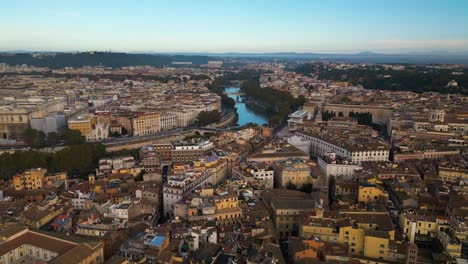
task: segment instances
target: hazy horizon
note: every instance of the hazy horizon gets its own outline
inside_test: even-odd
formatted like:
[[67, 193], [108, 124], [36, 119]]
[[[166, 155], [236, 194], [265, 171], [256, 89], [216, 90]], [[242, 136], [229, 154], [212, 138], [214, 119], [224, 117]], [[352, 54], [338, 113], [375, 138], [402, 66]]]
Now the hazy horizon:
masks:
[[204, 1], [139, 1], [135, 3], [124, 1], [26, 1], [6, 1], [0, 10], [1, 51], [23, 50], [38, 51], [103, 51], [155, 53], [272, 53], [279, 52], [349, 54], [367, 51], [386, 54], [417, 53], [468, 53], [468, 17], [466, 13], [468, 2], [452, 0], [446, 1], [399, 0], [395, 1], [384, 0], [380, 1], [363, 0], [355, 1], [338, 0], [326, 1], [251, 1], [241, 0], [233, 2], [208, 0]]

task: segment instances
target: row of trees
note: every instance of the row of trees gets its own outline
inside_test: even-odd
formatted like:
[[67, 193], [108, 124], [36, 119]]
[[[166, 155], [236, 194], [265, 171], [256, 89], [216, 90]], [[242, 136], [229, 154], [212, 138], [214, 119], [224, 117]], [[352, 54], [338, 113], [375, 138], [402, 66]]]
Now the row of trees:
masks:
[[229, 86], [230, 82], [229, 78], [225, 77], [218, 77], [209, 84], [207, 86], [210, 91], [215, 93], [219, 95], [221, 98], [222, 107], [225, 108], [233, 109], [235, 106], [235, 100], [231, 98], [224, 93], [224, 89], [228, 84]]
[[99, 160], [107, 155], [105, 148], [102, 144], [94, 143], [86, 143], [82, 144], [69, 146], [55, 153], [50, 153], [35, 151], [17, 151], [13, 153], [4, 153], [0, 155], [0, 178], [9, 179], [18, 172], [37, 167], [47, 168], [49, 172], [66, 172], [70, 175], [81, 175], [83, 176], [93, 172]]
[[[357, 119], [358, 123], [358, 124], [371, 126], [372, 124], [372, 114], [367, 112], [365, 113], [356, 113], [351, 111], [348, 116]], [[336, 112], [332, 111], [330, 112], [325, 110], [322, 114], [322, 119], [323, 121], [327, 121], [331, 119], [332, 118], [337, 116]], [[343, 112], [338, 112], [338, 116], [340, 117], [344, 116]]]
[[372, 124], [372, 114], [367, 112], [365, 113], [358, 113], [350, 112], [349, 115], [349, 117], [357, 118], [358, 124], [362, 125], [366, 125], [371, 126]]
[[223, 108], [229, 108], [233, 109], [235, 106], [235, 100], [231, 98], [224, 93], [224, 89], [229, 86], [231, 86], [233, 81], [241, 81], [248, 80], [254, 78], [258, 78], [261, 72], [253, 70], [243, 70], [237, 73], [233, 72], [226, 73], [222, 76], [218, 77], [212, 81], [212, 83], [207, 86], [210, 91], [216, 93], [221, 96]]
[[[322, 119], [323, 121], [327, 121], [334, 117], [336, 117], [336, 113], [334, 111], [328, 112], [330, 111], [324, 111], [326, 112], [322, 112]], [[342, 111], [341, 113], [340, 111], [341, 115], [342, 117], [343, 115]]]
[[260, 102], [267, 106], [266, 110], [268, 114], [272, 115], [268, 122], [270, 126], [277, 126], [286, 119], [289, 114], [296, 109], [304, 104], [306, 100], [303, 96], [299, 96], [298, 98], [294, 98], [289, 92], [281, 91], [266, 87], [267, 88], [261, 88], [259, 83], [258, 76], [256, 78], [252, 78], [243, 82], [242, 88], [245, 93], [248, 97]]
[[58, 145], [62, 142], [67, 145], [73, 145], [82, 144], [85, 142], [85, 138], [80, 131], [76, 130], [66, 129], [61, 137], [57, 132], [51, 132], [46, 135], [44, 132], [40, 131], [31, 128], [27, 128], [29, 129], [24, 130], [21, 136], [24, 142], [29, 146], [33, 148], [53, 147]]

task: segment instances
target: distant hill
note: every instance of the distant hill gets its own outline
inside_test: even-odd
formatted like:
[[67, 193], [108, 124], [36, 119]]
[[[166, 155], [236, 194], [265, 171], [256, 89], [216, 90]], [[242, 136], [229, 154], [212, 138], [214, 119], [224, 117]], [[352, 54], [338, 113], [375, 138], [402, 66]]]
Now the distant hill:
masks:
[[318, 61], [345, 62], [348, 63], [393, 63], [397, 64], [401, 63], [406, 64], [463, 64], [468, 65], [468, 53], [453, 54], [451, 53], [444, 54], [424, 53], [387, 54], [381, 53], [377, 53], [370, 51], [361, 52], [352, 54], [313, 53], [284, 52], [264, 53], [239, 53], [235, 52], [221, 53], [167, 53], [170, 54], [195, 55], [206, 56], [214, 56], [220, 58], [248, 58], [269, 60], [274, 59], [294, 60], [303, 59]]
[[149, 54], [135, 54], [121, 53], [99, 52], [81, 52], [79, 53], [45, 53], [41, 54], [19, 53], [6, 53], [0, 54], [0, 63], [5, 63], [11, 65], [20, 65], [24, 64], [41, 67], [48, 67], [53, 69], [57, 69], [67, 67], [97, 66], [114, 67], [134, 66], [143, 65], [148, 65], [157, 67], [170, 66], [174, 62], [190, 62], [194, 65], [206, 64], [208, 61], [208, 56], [194, 55], [171, 55]]
[[377, 55], [379, 54], [371, 51], [362, 51], [364, 52], [360, 52], [355, 55]]
[[407, 64], [463, 64], [468, 65], [468, 54], [463, 53], [459, 54], [422, 54], [417, 53], [413, 54], [384, 54], [368, 51], [352, 54], [299, 53], [293, 52], [251, 53], [239, 53], [235, 52], [223, 53], [152, 53], [148, 54], [134, 53], [104, 52], [80, 52], [76, 53], [66, 52], [59, 53], [50, 51], [37, 53], [22, 51], [13, 52], [8, 52], [0, 53], [0, 63], [6, 63], [10, 65], [19, 65], [24, 64], [55, 69], [66, 67], [97, 66], [116, 67], [146, 65], [158, 67], [173, 66], [172, 62], [191, 62], [195, 66], [205, 64], [210, 60], [220, 60], [236, 58], [245, 58], [269, 61], [276, 59], [289, 60], [300, 60], [304, 59], [316, 61], [344, 62], [349, 63], [394, 63], [398, 64], [402, 63]]

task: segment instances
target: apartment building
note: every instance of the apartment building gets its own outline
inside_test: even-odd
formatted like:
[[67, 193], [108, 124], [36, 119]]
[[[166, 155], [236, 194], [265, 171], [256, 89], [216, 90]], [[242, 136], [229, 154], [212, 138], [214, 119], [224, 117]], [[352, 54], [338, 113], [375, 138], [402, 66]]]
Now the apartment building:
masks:
[[218, 157], [216, 156], [207, 156], [207, 157], [194, 161], [194, 170], [201, 170], [199, 171], [209, 170], [211, 173], [211, 182], [214, 186], [219, 184], [224, 180], [227, 178], [228, 172], [228, 164], [227, 159]]
[[132, 123], [133, 135], [135, 136], [139, 136], [153, 134], [161, 131], [160, 114], [159, 112], [138, 112], [140, 113], [136, 113], [132, 119]]
[[187, 172], [184, 174], [169, 176], [168, 181], [164, 184], [163, 189], [163, 205], [164, 215], [172, 217], [174, 214], [174, 205], [181, 200], [195, 189], [207, 185], [211, 180], [211, 173], [208, 171], [199, 171], [195, 172]]
[[274, 223], [276, 232], [279, 237], [284, 238], [291, 236], [298, 236], [299, 234], [301, 218], [301, 214], [306, 213], [314, 212], [320, 205], [318, 198], [299, 191], [273, 189], [263, 191], [263, 202], [270, 213]]
[[45, 180], [45, 174], [47, 173], [47, 169], [41, 168], [35, 168], [37, 169], [32, 169], [16, 175], [13, 178], [13, 183], [16, 191], [17, 190], [35, 190], [42, 189], [44, 180]]
[[351, 179], [354, 175], [355, 172], [363, 167], [352, 163], [350, 159], [337, 156], [336, 153], [329, 153], [325, 156], [317, 157], [317, 163], [318, 167], [323, 174], [328, 178], [331, 176], [344, 177], [342, 178]]
[[213, 149], [214, 145], [213, 143], [207, 140], [195, 139], [191, 141], [181, 141], [173, 143], [172, 152], [172, 158], [173, 162], [184, 162], [195, 161], [209, 153]]
[[178, 127], [179, 122], [178, 121], [178, 115], [170, 112], [162, 112], [160, 115], [160, 126], [162, 131], [174, 129], [174, 128]]
[[76, 130], [80, 131], [82, 135], [90, 135], [93, 130], [97, 122], [97, 118], [93, 116], [81, 116], [74, 119], [68, 120], [68, 128], [72, 130]]

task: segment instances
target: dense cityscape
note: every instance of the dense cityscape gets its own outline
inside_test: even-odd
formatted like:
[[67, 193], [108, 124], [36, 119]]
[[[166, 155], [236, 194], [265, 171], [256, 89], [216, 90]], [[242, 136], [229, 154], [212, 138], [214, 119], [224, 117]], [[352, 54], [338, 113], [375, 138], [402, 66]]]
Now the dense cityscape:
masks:
[[[372, 89], [346, 80], [324, 79], [318, 71], [303, 73], [304, 68], [336, 70], [369, 69], [372, 65], [321, 62], [303, 65], [292, 61], [255, 62], [240, 60], [235, 64], [214, 59], [196, 67], [187, 62], [174, 62], [162, 68], [148, 66], [108, 67], [100, 66], [68, 67], [60, 69], [3, 63], [0, 68], [1, 101], [0, 124], [2, 138], [0, 206], [1, 226], [0, 263], [17, 263], [22, 260], [60, 263], [71, 258], [78, 260], [91, 259], [96, 263], [257, 263], [313, 263], [317, 262], [376, 263], [450, 263], [467, 257], [468, 228], [465, 223], [468, 215], [468, 198], [464, 182], [468, 177], [468, 166], [465, 149], [468, 126], [468, 97], [452, 90], [466, 92], [466, 84], [456, 82], [468, 73], [465, 67], [456, 65], [420, 66], [427, 69], [450, 70], [453, 78], [435, 92]], [[391, 64], [378, 66], [404, 72], [412, 66]], [[61, 249], [54, 243], [65, 243]]]
[[311, 1], [307, 0], [165, 1], [75, 1], [4, 1], [0, 8], [0, 264], [317, 264], [321, 263], [352, 264], [468, 264], [468, 92], [468, 2], [455, 0], [355, 0]]

